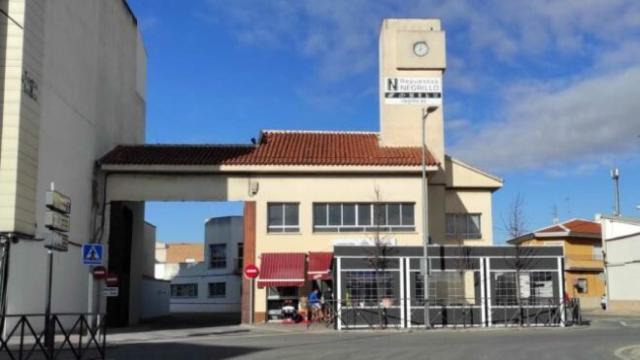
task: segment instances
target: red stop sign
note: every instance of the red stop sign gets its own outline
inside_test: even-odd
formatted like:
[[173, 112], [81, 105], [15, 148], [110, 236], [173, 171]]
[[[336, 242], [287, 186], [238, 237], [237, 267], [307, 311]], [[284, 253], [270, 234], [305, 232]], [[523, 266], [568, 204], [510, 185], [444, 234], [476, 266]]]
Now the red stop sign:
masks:
[[252, 264], [249, 264], [245, 266], [244, 271], [245, 276], [250, 279], [254, 279], [258, 277], [259, 273], [259, 268], [256, 266]]
[[106, 277], [107, 273], [107, 269], [103, 266], [97, 266], [93, 268], [92, 272], [95, 279], [103, 279]]
[[110, 273], [110, 274], [107, 275], [105, 279], [105, 282], [107, 286], [112, 287], [118, 286], [119, 282], [119, 280], [118, 275]]

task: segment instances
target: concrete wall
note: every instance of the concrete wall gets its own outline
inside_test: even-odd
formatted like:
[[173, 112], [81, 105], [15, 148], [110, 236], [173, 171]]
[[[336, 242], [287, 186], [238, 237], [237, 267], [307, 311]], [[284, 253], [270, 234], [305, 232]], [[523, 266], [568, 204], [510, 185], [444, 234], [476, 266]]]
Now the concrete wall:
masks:
[[607, 257], [608, 263], [610, 300], [629, 300], [640, 301], [640, 287], [638, 284], [638, 274], [640, 274], [640, 233], [626, 237], [607, 241]]
[[[421, 146], [421, 122], [423, 105], [389, 105], [385, 103], [384, 92], [385, 86], [384, 82], [386, 77], [433, 77], [442, 78], [446, 65], [445, 53], [446, 55], [444, 32], [441, 28], [440, 20], [434, 19], [415, 19], [409, 20], [387, 19], [383, 21], [380, 33], [379, 49], [380, 55], [380, 97], [380, 127], [382, 144], [386, 146]], [[441, 105], [438, 110], [428, 116], [426, 142], [429, 149], [436, 158], [445, 166], [444, 155], [444, 134], [443, 109]], [[413, 44], [418, 41], [427, 41], [430, 50], [427, 55], [423, 57], [416, 56], [413, 51]]]
[[[171, 298], [170, 303], [170, 312], [240, 312], [241, 280], [239, 276], [231, 274], [221, 275], [213, 275], [207, 273], [207, 265], [199, 262], [198, 266], [193, 266], [192, 271], [180, 271], [178, 275], [172, 280], [171, 284], [188, 284], [193, 283], [198, 285], [198, 296], [191, 298]], [[211, 282], [226, 282], [226, 297], [222, 298], [210, 298], [208, 295], [208, 284]]]
[[144, 233], [142, 246], [142, 250], [143, 256], [139, 260], [143, 277], [154, 278], [155, 274], [156, 248], [156, 226], [145, 221], [144, 226]]
[[44, 83], [43, 74], [43, 39], [45, 35], [45, 12], [46, 2], [42, 0], [25, 1], [11, 0], [3, 2], [2, 7], [18, 24], [8, 20], [3, 14], [0, 18], [0, 26], [4, 31], [2, 40], [6, 55], [3, 52], [2, 67], [3, 77], [0, 114], [2, 118], [0, 157], [0, 232], [18, 232], [33, 236], [36, 231], [36, 199], [40, 144], [40, 121], [43, 104]]
[[[18, 231], [39, 236], [46, 232], [42, 223], [44, 215], [44, 195], [53, 181], [57, 189], [72, 198], [70, 241], [79, 244], [91, 241], [93, 233], [92, 225], [100, 222], [93, 205], [99, 194], [94, 191], [94, 160], [119, 143], [138, 143], [144, 141], [145, 111], [144, 88], [144, 50], [135, 19], [122, 1], [87, 0], [83, 1], [10, 1], [10, 8], [15, 9], [17, 18], [22, 19], [18, 5], [27, 3], [23, 47], [12, 60], [17, 68], [29, 68], [38, 84], [38, 101], [14, 91], [8, 99], [17, 102], [3, 109], [3, 118], [2, 143], [0, 213], [9, 216], [0, 221], [2, 231]], [[31, 313], [44, 311], [45, 295], [46, 253], [40, 242], [21, 241], [12, 245], [8, 291], [8, 313]], [[53, 312], [83, 312], [91, 309], [94, 295], [88, 285], [91, 281], [88, 267], [81, 264], [80, 249], [70, 245], [69, 253], [56, 254], [54, 261]], [[143, 208], [137, 207], [137, 218], [143, 218]], [[142, 222], [135, 237], [142, 240]], [[11, 89], [21, 89], [12, 77]]]
[[167, 281], [149, 278], [143, 278], [141, 284], [142, 293], [141, 306], [140, 319], [147, 319], [164, 316], [169, 314], [169, 294], [170, 296], [169, 282]]

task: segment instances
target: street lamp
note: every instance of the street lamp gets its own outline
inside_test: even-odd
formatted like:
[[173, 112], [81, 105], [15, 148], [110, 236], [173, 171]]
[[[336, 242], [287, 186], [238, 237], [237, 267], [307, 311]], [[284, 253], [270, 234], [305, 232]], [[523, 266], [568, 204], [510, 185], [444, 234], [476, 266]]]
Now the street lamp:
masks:
[[422, 110], [422, 155], [421, 159], [422, 175], [421, 181], [422, 197], [423, 234], [423, 250], [424, 260], [422, 266], [423, 287], [424, 303], [424, 317], [425, 329], [431, 329], [429, 308], [428, 263], [429, 224], [428, 221], [428, 195], [426, 169], [426, 155], [427, 151], [426, 142], [426, 122], [429, 115], [439, 108], [436, 106], [430, 106]]

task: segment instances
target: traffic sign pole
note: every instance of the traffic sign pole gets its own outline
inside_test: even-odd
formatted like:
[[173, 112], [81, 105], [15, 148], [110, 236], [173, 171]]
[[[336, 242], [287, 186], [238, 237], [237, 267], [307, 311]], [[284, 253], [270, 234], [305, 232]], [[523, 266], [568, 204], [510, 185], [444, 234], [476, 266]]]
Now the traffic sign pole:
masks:
[[259, 268], [252, 264], [247, 264], [244, 269], [244, 275], [250, 279], [249, 300], [249, 312], [250, 310], [249, 319], [250, 324], [254, 324], [254, 292], [255, 278], [257, 278], [260, 272]]
[[249, 295], [250, 307], [249, 305], [250, 313], [250, 324], [254, 324], [254, 288], [255, 278], [251, 278], [250, 281], [250, 288]]
[[[54, 343], [54, 330], [52, 326], [51, 311], [52, 286], [53, 266], [53, 249], [54, 248], [50, 247], [47, 249], [48, 253], [48, 273], [47, 292], [47, 296], [45, 314], [45, 345], [49, 354], [53, 355]], [[50, 245], [53, 245], [52, 242], [53, 237], [51, 237], [51, 241]]]

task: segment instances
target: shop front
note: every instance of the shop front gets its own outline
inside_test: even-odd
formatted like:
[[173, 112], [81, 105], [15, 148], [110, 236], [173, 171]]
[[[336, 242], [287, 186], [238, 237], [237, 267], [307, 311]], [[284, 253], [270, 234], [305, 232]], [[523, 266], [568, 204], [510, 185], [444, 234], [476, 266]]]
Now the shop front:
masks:
[[425, 327], [425, 289], [427, 289], [429, 323], [434, 327], [479, 327], [519, 325], [532, 326], [560, 326], [564, 325], [563, 276], [564, 259], [562, 247], [531, 247], [524, 251], [514, 246], [429, 246], [429, 270], [426, 285], [422, 273], [422, 265], [424, 260], [422, 247], [405, 246], [385, 247], [384, 256], [380, 256], [380, 250], [373, 247], [361, 247], [336, 246], [334, 250], [336, 293], [336, 329], [379, 328], [395, 327], [400, 328]]
[[261, 274], [256, 286], [267, 289], [266, 306], [267, 311], [266, 321], [271, 322], [294, 321], [302, 321], [308, 319], [309, 313], [309, 294], [316, 289], [323, 306], [330, 303], [333, 298], [332, 275], [332, 267], [333, 253], [327, 252], [312, 252], [308, 254], [302, 253], [262, 253], [261, 258]]

